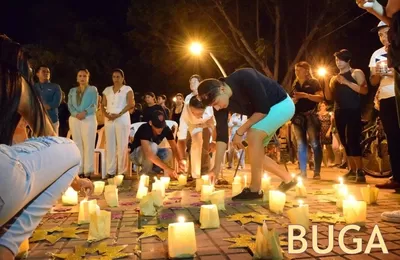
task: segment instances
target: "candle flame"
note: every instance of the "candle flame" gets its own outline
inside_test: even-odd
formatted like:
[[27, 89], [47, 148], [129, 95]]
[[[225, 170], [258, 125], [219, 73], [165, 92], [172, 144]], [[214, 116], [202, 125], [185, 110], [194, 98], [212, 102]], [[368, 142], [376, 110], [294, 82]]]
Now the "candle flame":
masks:
[[352, 201], [356, 201], [355, 197], [353, 195], [349, 195], [347, 200]]
[[302, 184], [302, 179], [303, 178], [299, 177], [297, 179], [298, 184], [302, 185], [300, 184]]
[[299, 206], [300, 207], [302, 207], [304, 202], [302, 201], [304, 200], [298, 200]]
[[339, 177], [339, 181], [342, 186], [343, 184], [343, 178], [341, 177]]
[[268, 176], [265, 172], [264, 175], [265, 180]]
[[180, 223], [184, 223], [185, 222], [185, 218], [183, 216], [179, 216], [181, 217], [178, 217], [178, 222]]
[[292, 179], [294, 179], [296, 175], [293, 173], [291, 175]]

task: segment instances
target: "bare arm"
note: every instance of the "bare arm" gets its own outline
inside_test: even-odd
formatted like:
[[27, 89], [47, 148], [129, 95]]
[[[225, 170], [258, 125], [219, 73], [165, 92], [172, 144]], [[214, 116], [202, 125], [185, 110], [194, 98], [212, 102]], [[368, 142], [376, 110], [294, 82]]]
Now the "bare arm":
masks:
[[133, 109], [134, 109], [135, 105], [135, 103], [133, 91], [129, 91], [126, 98], [127, 104], [119, 114], [118, 117], [122, 116], [123, 115], [127, 112]]
[[150, 141], [146, 140], [141, 140], [141, 147], [143, 151], [145, 157], [149, 159], [152, 163], [158, 166], [162, 169], [164, 170], [169, 169], [169, 166], [164, 163], [157, 155], [152, 152], [151, 148]]
[[314, 102], [318, 103], [323, 101], [324, 100], [323, 93], [322, 91], [318, 91], [314, 94], [307, 94], [306, 98]]
[[332, 90], [334, 86], [334, 83], [336, 79], [336, 76], [333, 76], [330, 81], [329, 84], [325, 85], [325, 98], [328, 100], [332, 100], [333, 98], [332, 94]]
[[360, 94], [365, 95], [368, 93], [368, 87], [366, 81], [365, 75], [362, 71], [357, 69], [358, 70], [354, 70], [352, 74], [353, 78], [356, 80], [357, 84], [349, 81], [345, 80], [344, 84], [345, 84], [353, 90]]
[[216, 143], [216, 147], [215, 162], [213, 171], [216, 177], [217, 179], [221, 170], [221, 165], [227, 148], [227, 144], [219, 141], [219, 142]]
[[107, 100], [106, 96], [103, 95], [102, 101], [102, 105], [100, 107], [103, 114], [106, 118], [109, 118], [108, 114], [106, 110], [107, 104]]
[[381, 76], [377, 73], [376, 72], [376, 67], [371, 67], [370, 72], [370, 82], [372, 86], [379, 86], [381, 80]]

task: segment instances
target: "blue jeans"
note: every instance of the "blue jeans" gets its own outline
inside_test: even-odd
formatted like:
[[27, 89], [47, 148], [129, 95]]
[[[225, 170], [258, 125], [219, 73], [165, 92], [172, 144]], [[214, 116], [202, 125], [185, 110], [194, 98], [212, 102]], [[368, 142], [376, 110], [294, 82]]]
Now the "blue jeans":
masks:
[[42, 137], [28, 140], [22, 143], [12, 146], [0, 145], [0, 244], [16, 254], [21, 243], [26, 239], [30, 237], [44, 216], [57, 201], [62, 194], [69, 186], [78, 173], [81, 158], [79, 150], [73, 141], [65, 138], [55, 137]]
[[[142, 147], [137, 147], [130, 155], [130, 159], [137, 165], [143, 166], [141, 172], [146, 173], [153, 172], [157, 173], [161, 172], [161, 168], [159, 166], [152, 164], [154, 163], [147, 158], [146, 158], [141, 148]], [[172, 156], [172, 153], [170, 149], [166, 148], [159, 148], [157, 144], [153, 142], [150, 143], [150, 144], [152, 152], [158, 156], [164, 163], [168, 164]]]
[[306, 116], [305, 119], [304, 124], [301, 126], [293, 123], [293, 127], [297, 144], [298, 150], [298, 156], [300, 168], [302, 174], [306, 174], [307, 163], [308, 155], [308, 145], [307, 136], [308, 134], [309, 141], [314, 154], [314, 173], [319, 174], [320, 172], [322, 160], [322, 151], [320, 139], [320, 124], [319, 120], [317, 116], [312, 114], [313, 115]]

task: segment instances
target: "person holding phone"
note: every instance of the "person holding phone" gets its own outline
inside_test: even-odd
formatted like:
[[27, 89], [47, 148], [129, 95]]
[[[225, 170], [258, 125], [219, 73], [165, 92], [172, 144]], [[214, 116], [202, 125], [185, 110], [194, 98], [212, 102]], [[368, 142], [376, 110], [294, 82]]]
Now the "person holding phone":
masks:
[[293, 102], [284, 89], [275, 81], [267, 77], [254, 69], [248, 68], [237, 70], [226, 78], [218, 79], [211, 78], [202, 81], [198, 88], [198, 98], [207, 106], [213, 106], [216, 120], [216, 129], [217, 135], [216, 154], [214, 168], [210, 171], [209, 176], [213, 179], [218, 176], [229, 138], [228, 131], [228, 116], [229, 112], [236, 113], [248, 116], [248, 120], [241, 126], [237, 130], [235, 135], [232, 140], [232, 145], [237, 149], [243, 149], [242, 139], [246, 132], [249, 144], [249, 148], [251, 169], [251, 182], [250, 187], [245, 187], [241, 193], [231, 199], [234, 200], [247, 200], [260, 199], [263, 195], [261, 190], [261, 177], [264, 169], [280, 177], [283, 181], [278, 189], [284, 192], [297, 185], [290, 174], [273, 160], [264, 154], [264, 148], [269, 142], [278, 129], [293, 117], [295, 111], [295, 107]]

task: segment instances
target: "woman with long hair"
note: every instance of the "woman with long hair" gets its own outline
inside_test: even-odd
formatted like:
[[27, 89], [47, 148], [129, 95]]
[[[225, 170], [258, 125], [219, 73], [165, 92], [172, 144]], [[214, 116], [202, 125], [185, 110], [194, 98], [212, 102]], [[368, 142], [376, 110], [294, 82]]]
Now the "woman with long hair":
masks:
[[317, 107], [319, 102], [323, 101], [323, 94], [319, 82], [313, 77], [311, 65], [304, 61], [295, 64], [295, 70], [296, 78], [293, 84], [292, 98], [296, 108], [295, 114], [291, 121], [292, 121], [293, 128], [297, 144], [299, 162], [301, 175], [306, 178], [307, 174], [308, 143], [310, 143], [314, 157], [314, 179], [320, 179], [320, 172], [322, 160], [322, 152], [320, 138], [320, 131], [321, 125], [317, 113]]
[[77, 82], [79, 86], [71, 89], [68, 96], [68, 107], [71, 114], [69, 121], [72, 137], [79, 149], [82, 157], [81, 164], [79, 171], [79, 175], [81, 178], [85, 177], [89, 178], [94, 172], [94, 153], [96, 136], [97, 124], [96, 115], [98, 96], [97, 87], [89, 85], [90, 72], [86, 69], [80, 69], [77, 74]]
[[[28, 56], [23, 51], [21, 46], [4, 35], [0, 35], [0, 108], [2, 112], [0, 119], [0, 243], [0, 259], [14, 259], [22, 242], [30, 237], [44, 216], [56, 202], [62, 192], [66, 190], [70, 184], [76, 190], [87, 189], [90, 193], [93, 188], [92, 184], [89, 180], [76, 178], [80, 162], [80, 153], [75, 144], [70, 140], [56, 136], [44, 106], [40, 99], [31, 82], [31, 70], [28, 64]], [[16, 128], [22, 117], [27, 122], [36, 138], [27, 140], [19, 144], [11, 146]]]
[[170, 119], [178, 123], [178, 126], [180, 123], [180, 119], [184, 105], [184, 98], [182, 94], [181, 93], [177, 93], [175, 96], [175, 101], [171, 111]]
[[[320, 140], [321, 138], [321, 145], [323, 153], [323, 161], [325, 166], [328, 166], [328, 163], [334, 164], [334, 154], [332, 146], [333, 142], [333, 136], [332, 132], [333, 126], [333, 114], [326, 109], [328, 109], [328, 105], [326, 101], [325, 101], [318, 103], [318, 115], [321, 125]], [[324, 154], [325, 151], [328, 154]], [[329, 163], [328, 161], [329, 158]]]
[[135, 107], [134, 92], [130, 86], [125, 85], [125, 79], [124, 72], [120, 69], [114, 69], [112, 73], [113, 86], [107, 87], [103, 92], [103, 102], [101, 108], [105, 117], [106, 154], [107, 174], [107, 178], [111, 178], [118, 174], [125, 174], [127, 166], [127, 152], [129, 140], [130, 126], [131, 124], [129, 111]]
[[279, 187], [280, 190], [285, 192], [296, 185], [290, 174], [269, 157], [264, 155], [264, 147], [267, 146], [273, 136], [280, 127], [292, 118], [295, 108], [293, 102], [282, 87], [278, 83], [262, 74], [254, 69], [247, 68], [237, 70], [226, 78], [220, 79], [207, 79], [202, 81], [198, 88], [198, 95], [202, 102], [207, 106], [213, 106], [216, 123], [217, 137], [215, 162], [214, 167], [209, 174], [212, 179], [218, 177], [226, 149], [229, 138], [228, 131], [228, 116], [229, 112], [236, 113], [248, 116], [248, 120], [237, 130], [235, 135], [232, 140], [232, 145], [237, 149], [244, 149], [245, 145], [241, 141], [246, 132], [247, 133], [248, 147], [250, 155], [251, 171], [251, 182], [250, 186], [246, 188], [239, 194], [231, 199], [236, 200], [249, 200], [262, 198], [261, 185], [261, 176], [264, 169], [280, 177], [283, 181]]

